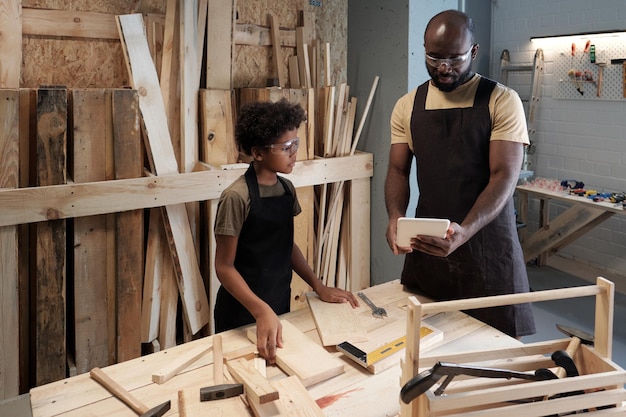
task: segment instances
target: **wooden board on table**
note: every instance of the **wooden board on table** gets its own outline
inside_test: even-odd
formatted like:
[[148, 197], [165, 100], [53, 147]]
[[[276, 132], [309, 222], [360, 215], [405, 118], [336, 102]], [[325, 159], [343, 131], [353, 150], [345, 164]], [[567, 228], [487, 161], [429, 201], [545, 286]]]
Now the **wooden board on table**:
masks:
[[[178, 166], [174, 152], [166, 120], [166, 113], [156, 71], [150, 55], [141, 14], [118, 15], [121, 38], [131, 75], [133, 87], [139, 92], [139, 103], [149, 144], [149, 152], [157, 175], [178, 173]], [[163, 212], [168, 240], [177, 277], [178, 284], [186, 319], [193, 334], [197, 333], [209, 320], [209, 306], [204, 284], [201, 275], [188, 215], [184, 204], [166, 206]]]
[[350, 303], [328, 303], [320, 300], [317, 294], [309, 292], [306, 297], [318, 331], [323, 346], [334, 346], [346, 340], [366, 342], [367, 340], [366, 329], [362, 326], [357, 313], [357, 310], [352, 307]]
[[[117, 320], [117, 361], [120, 362], [141, 356], [141, 332], [137, 331], [137, 323], [141, 322], [141, 309], [142, 281], [144, 273], [144, 254], [143, 250], [144, 228], [143, 210], [133, 210], [116, 213], [116, 244]], [[138, 98], [137, 91], [125, 89], [112, 90], [112, 105], [115, 179], [139, 178], [143, 176], [143, 150], [141, 137]]]
[[311, 396], [296, 375], [270, 382], [279, 391], [280, 399], [264, 404], [259, 404], [251, 401], [250, 405], [256, 417], [274, 417], [278, 416], [285, 417], [321, 417], [325, 416], [320, 407]]
[[[104, 330], [108, 324], [108, 314], [107, 297], [102, 297], [107, 291], [107, 262], [106, 250], [107, 234], [106, 215], [97, 215], [74, 218], [74, 243], [73, 247], [74, 257], [74, 356], [76, 372], [83, 373], [95, 367], [101, 367], [109, 365], [109, 348], [108, 333]], [[85, 183], [106, 180], [106, 133], [107, 129], [106, 92], [102, 89], [77, 89], [72, 91], [73, 125], [73, 178], [75, 183]]]
[[[55, 213], [49, 213], [50, 220], [38, 223], [36, 227], [36, 273], [34, 285], [35, 297], [30, 301], [34, 304], [35, 314], [35, 337], [32, 341], [35, 351], [35, 384], [40, 385], [66, 378], [66, 283], [66, 221], [62, 219], [54, 220]], [[67, 122], [67, 90], [63, 88], [42, 88], [38, 90], [37, 105], [37, 147], [36, 178], [38, 186], [66, 184]]]
[[[287, 320], [281, 320], [282, 325], [283, 347], [277, 350], [276, 359], [276, 363], [283, 371], [289, 375], [295, 375], [299, 377], [305, 387], [308, 387], [331, 378], [344, 372], [344, 364], [342, 360], [334, 356], [299, 330]], [[256, 326], [251, 326], [246, 333], [249, 340], [256, 342]]]

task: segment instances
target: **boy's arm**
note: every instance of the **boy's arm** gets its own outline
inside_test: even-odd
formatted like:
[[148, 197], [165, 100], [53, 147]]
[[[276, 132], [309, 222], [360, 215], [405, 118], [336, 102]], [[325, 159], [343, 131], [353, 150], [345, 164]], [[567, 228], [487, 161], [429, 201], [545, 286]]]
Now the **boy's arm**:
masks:
[[216, 235], [216, 243], [215, 266], [218, 278], [223, 287], [246, 308], [255, 319], [257, 324], [257, 346], [260, 355], [266, 359], [271, 364], [275, 363], [276, 347], [282, 347], [282, 327], [278, 317], [270, 306], [253, 292], [235, 267], [234, 262], [238, 240], [237, 236]]
[[357, 298], [351, 292], [337, 288], [325, 286], [321, 280], [316, 275], [307, 262], [298, 246], [294, 243], [292, 251], [291, 261], [293, 270], [317, 293], [321, 300], [328, 302], [341, 303], [348, 302], [354, 307], [358, 307], [359, 305]]

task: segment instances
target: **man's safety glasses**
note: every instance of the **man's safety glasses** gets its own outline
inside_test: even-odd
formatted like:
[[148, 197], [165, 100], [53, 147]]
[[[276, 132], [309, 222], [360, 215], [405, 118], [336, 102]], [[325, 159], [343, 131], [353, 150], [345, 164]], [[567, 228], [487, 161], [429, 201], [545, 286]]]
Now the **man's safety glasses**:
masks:
[[263, 147], [269, 148], [272, 154], [293, 154], [298, 150], [299, 146], [299, 138], [295, 138], [285, 142], [266, 145]]
[[471, 45], [473, 46], [465, 53], [461, 55], [455, 57], [447, 58], [436, 58], [429, 55], [425, 54], [427, 64], [434, 68], [438, 68], [442, 65], [445, 64], [452, 68], [456, 68], [462, 66], [470, 57], [475, 45]]

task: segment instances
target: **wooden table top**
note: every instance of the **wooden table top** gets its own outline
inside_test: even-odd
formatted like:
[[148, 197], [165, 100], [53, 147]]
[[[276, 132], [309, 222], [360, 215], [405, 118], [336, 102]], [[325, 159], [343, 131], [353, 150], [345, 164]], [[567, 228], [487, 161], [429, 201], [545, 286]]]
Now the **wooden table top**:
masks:
[[[218, 404], [227, 400], [199, 402], [199, 388], [213, 385], [212, 353], [205, 355], [173, 378], [161, 385], [152, 382], [152, 374], [168, 364], [177, 356], [187, 352], [200, 344], [211, 344], [212, 336], [204, 338], [125, 362], [102, 368], [108, 375], [150, 408], [171, 399], [171, 408], [165, 416], [178, 416], [178, 391], [184, 391], [187, 416], [226, 416]], [[398, 414], [400, 407], [399, 399], [401, 370], [399, 360], [405, 354], [403, 349], [397, 356], [398, 364], [374, 375], [339, 352], [332, 352], [345, 360], [345, 372], [332, 378], [309, 387], [308, 392], [321, 408], [326, 416], [358, 415], [365, 417], [393, 416]], [[86, 373], [31, 389], [30, 395], [34, 417], [65, 416], [108, 416], [131, 417], [137, 414], [103, 388]], [[427, 318], [425, 322], [444, 332], [444, 338], [424, 353], [423, 358], [472, 350], [521, 346], [520, 342], [460, 312], [445, 312]], [[376, 304], [383, 307], [390, 313], [388, 317], [401, 317], [405, 307], [407, 297], [412, 294], [405, 291], [400, 282], [396, 280], [363, 290]], [[310, 309], [306, 308], [282, 316], [314, 341], [321, 344]], [[223, 352], [227, 353], [251, 344], [246, 337], [246, 327], [222, 333]], [[285, 375], [278, 367], [267, 367], [268, 379], [279, 378]], [[358, 314], [367, 320], [371, 319], [371, 312], [365, 303], [361, 303]]]

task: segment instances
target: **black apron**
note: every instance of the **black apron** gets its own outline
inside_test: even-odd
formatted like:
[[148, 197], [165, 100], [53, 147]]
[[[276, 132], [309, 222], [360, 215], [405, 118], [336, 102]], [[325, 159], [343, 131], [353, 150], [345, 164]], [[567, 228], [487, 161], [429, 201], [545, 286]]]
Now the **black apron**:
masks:
[[[416, 159], [419, 195], [416, 217], [435, 217], [446, 218], [461, 224], [489, 180], [489, 144], [491, 128], [491, 120], [488, 106], [491, 93], [495, 86], [495, 82], [482, 77], [477, 90], [473, 107], [436, 110], [425, 110], [425, 103], [430, 82], [423, 83], [417, 90], [411, 121], [411, 131]], [[522, 250], [517, 235], [513, 201], [512, 197], [498, 216], [468, 241], [447, 257], [435, 257], [416, 251], [406, 255], [401, 281], [408, 288], [439, 301], [523, 292], [530, 291]], [[534, 320], [530, 304], [519, 305], [470, 310], [468, 314], [512, 336], [521, 336], [535, 333]]]
[[[252, 291], [269, 305], [277, 315], [289, 312], [290, 302], [290, 288], [292, 273], [291, 257], [294, 239], [293, 215], [294, 197], [284, 179], [277, 177], [285, 190], [284, 196], [260, 198], [257, 178], [252, 163], [244, 175], [250, 194], [250, 209], [239, 236], [234, 266], [240, 273]], [[221, 286], [218, 291], [215, 309], [215, 331], [220, 332], [256, 322], [254, 318], [243, 305]]]

